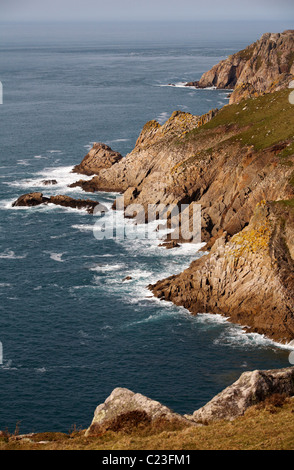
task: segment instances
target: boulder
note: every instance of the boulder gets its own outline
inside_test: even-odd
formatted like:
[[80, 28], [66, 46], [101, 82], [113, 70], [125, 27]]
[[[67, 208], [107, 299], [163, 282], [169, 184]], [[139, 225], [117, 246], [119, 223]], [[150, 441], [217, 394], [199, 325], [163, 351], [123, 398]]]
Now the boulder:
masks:
[[294, 394], [294, 366], [286, 369], [263, 371], [258, 370], [251, 372], [244, 372], [241, 376], [234, 384], [228, 387], [214, 398], [202, 408], [194, 412], [192, 416], [185, 416], [198, 423], [206, 424], [220, 420], [233, 420], [238, 417], [243, 415], [248, 408], [261, 402], [274, 395], [279, 394], [291, 398]]
[[42, 183], [43, 185], [47, 186], [51, 185], [55, 185], [58, 184], [57, 180], [43, 180]]
[[40, 192], [33, 192], [35, 193], [31, 193], [20, 196], [12, 205], [14, 207], [26, 207], [37, 206], [49, 202], [49, 198], [43, 197], [43, 194]]
[[118, 162], [123, 158], [121, 154], [113, 150], [105, 144], [101, 143], [94, 143], [93, 147], [80, 164], [74, 167], [73, 172], [90, 176], [97, 174], [103, 169], [109, 168], [113, 165]]
[[49, 202], [53, 204], [65, 207], [69, 207], [75, 209], [86, 209], [86, 210], [89, 214], [93, 214], [95, 208], [99, 203], [98, 201], [94, 201], [89, 199], [84, 200], [82, 199], [75, 199], [68, 196], [60, 195], [56, 195], [58, 196], [51, 196]]
[[125, 388], [116, 388], [103, 404], [99, 405], [96, 410], [91, 425], [86, 432], [86, 436], [98, 434], [108, 431], [112, 431], [131, 430], [139, 427], [157, 424], [170, 424], [181, 427], [190, 426], [195, 424], [182, 416], [175, 413], [165, 406], [138, 393], [137, 394]]
[[172, 241], [167, 241], [159, 245], [159, 247], [165, 247], [167, 249], [171, 249], [178, 248], [181, 246], [177, 243], [178, 242], [174, 240]]

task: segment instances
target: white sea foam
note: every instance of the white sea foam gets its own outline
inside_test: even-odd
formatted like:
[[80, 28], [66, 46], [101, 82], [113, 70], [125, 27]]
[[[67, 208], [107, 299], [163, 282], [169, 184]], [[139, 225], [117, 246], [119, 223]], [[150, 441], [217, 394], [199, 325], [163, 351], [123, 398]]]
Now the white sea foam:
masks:
[[76, 225], [72, 225], [72, 229], [73, 228], [82, 232], [93, 231], [94, 225], [78, 224], [74, 224]]
[[[78, 174], [72, 173], [73, 167], [71, 166], [56, 166], [54, 167], [46, 167], [41, 171], [36, 173], [34, 178], [27, 179], [17, 180], [10, 182], [6, 182], [5, 184], [12, 187], [35, 190], [37, 188], [44, 190], [45, 186], [44, 185], [44, 180], [56, 180], [58, 184], [54, 185], [46, 186], [46, 190], [50, 190], [50, 194], [58, 194], [62, 190], [63, 193], [75, 191], [82, 192], [82, 189], [78, 187], [76, 188], [68, 188], [69, 185], [76, 182], [79, 178]], [[91, 179], [91, 177], [83, 175], [82, 179], [86, 180]]]
[[0, 253], [0, 259], [15, 259], [13, 260], [19, 259], [23, 259], [27, 257], [27, 254], [23, 255], [16, 255], [14, 251], [7, 249], [4, 252]]
[[157, 85], [155, 86], [163, 87], [167, 87], [180, 88], [198, 90], [196, 91], [202, 90], [206, 91], [217, 90], [217, 87], [212, 86], [214, 87], [201, 88], [197, 88], [193, 86], [186, 86], [187, 82], [175, 82], [177, 83], [173, 83]]
[[116, 143], [125, 142], [129, 141], [131, 139], [125, 138], [120, 138], [116, 139], [105, 141], [106, 144], [109, 145]]
[[50, 253], [50, 259], [51, 259], [57, 262], [64, 262], [64, 260], [62, 260], [62, 256], [66, 253]]
[[206, 313], [202, 314], [198, 314], [196, 318], [196, 319], [198, 323], [207, 324], [224, 324], [228, 322], [228, 318], [220, 315], [218, 314], [209, 314]]
[[17, 165], [28, 166], [32, 165], [31, 164], [28, 159], [22, 159], [17, 161]]
[[124, 265], [122, 264], [107, 264], [105, 265], [98, 265], [94, 267], [90, 268], [90, 271], [98, 272], [102, 272], [102, 273], [106, 272], [119, 271], [124, 269]]
[[248, 332], [242, 326], [229, 323], [228, 319], [223, 317], [219, 318], [221, 315], [202, 314], [205, 316], [209, 315], [208, 321], [213, 322], [213, 317], [216, 316], [215, 321], [219, 323], [227, 323], [227, 326], [217, 339], [214, 340], [214, 344], [217, 344], [223, 346], [227, 346], [231, 348], [237, 348], [244, 347], [248, 349], [259, 347], [273, 347], [281, 349], [290, 350], [294, 350], [294, 345], [284, 344], [276, 342], [272, 340], [261, 334]]

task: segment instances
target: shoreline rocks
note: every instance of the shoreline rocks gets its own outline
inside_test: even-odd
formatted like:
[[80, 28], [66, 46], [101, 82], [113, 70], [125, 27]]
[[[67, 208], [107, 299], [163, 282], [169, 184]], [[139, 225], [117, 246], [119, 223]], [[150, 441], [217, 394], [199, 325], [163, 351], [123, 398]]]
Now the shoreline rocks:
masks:
[[[68, 196], [60, 195], [48, 197], [44, 197], [42, 193], [37, 192], [35, 193], [31, 193], [20, 196], [17, 201], [12, 204], [13, 207], [33, 207], [38, 206], [44, 204], [54, 204], [59, 206], [68, 207], [75, 209], [85, 209], [89, 214], [93, 214], [95, 208], [100, 202], [87, 199], [86, 200], [80, 199], [75, 199]], [[104, 211], [107, 211], [106, 207]]]
[[99, 173], [103, 169], [109, 168], [120, 161], [123, 157], [119, 152], [113, 151], [110, 147], [105, 144], [101, 143], [94, 143], [92, 148], [79, 165], [76, 165], [73, 170], [73, 173], [83, 174], [88, 176], [92, 176]]
[[273, 340], [283, 343], [287, 343], [294, 340], [294, 209], [285, 201], [274, 203], [259, 203], [248, 226], [227, 241], [226, 233], [216, 241], [209, 254], [193, 262], [190, 267], [180, 274], [166, 279], [149, 286], [154, 295], [163, 300], [170, 301], [189, 310], [194, 316], [200, 312], [220, 314], [228, 318], [232, 322], [237, 324], [246, 325], [247, 331], [256, 332], [264, 335]]

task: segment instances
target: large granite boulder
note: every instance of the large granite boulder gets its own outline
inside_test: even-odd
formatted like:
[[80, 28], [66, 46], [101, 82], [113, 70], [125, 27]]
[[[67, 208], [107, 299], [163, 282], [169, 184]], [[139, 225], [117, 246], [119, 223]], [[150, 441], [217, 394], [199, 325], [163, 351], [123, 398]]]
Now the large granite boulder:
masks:
[[117, 431], [134, 429], [140, 426], [147, 426], [151, 424], [166, 425], [170, 424], [181, 427], [190, 426], [195, 424], [182, 416], [174, 412], [165, 406], [138, 393], [137, 394], [125, 388], [116, 388], [106, 400], [103, 404], [99, 405], [96, 410], [90, 427], [86, 432], [86, 436], [98, 434], [108, 431]]
[[193, 420], [198, 423], [206, 424], [220, 420], [232, 420], [244, 414], [248, 408], [265, 400], [270, 396], [278, 394], [291, 398], [294, 394], [294, 367], [284, 369], [264, 371], [245, 372], [241, 376], [235, 383], [224, 390], [203, 407], [195, 412], [192, 416], [185, 416]]

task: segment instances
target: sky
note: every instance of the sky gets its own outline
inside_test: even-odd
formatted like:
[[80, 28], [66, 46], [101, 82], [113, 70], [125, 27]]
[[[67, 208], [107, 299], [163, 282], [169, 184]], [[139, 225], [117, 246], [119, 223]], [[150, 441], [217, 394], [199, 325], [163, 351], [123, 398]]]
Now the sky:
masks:
[[158, 21], [184, 21], [189, 20], [196, 21], [237, 20], [251, 21], [292, 20], [294, 30], [294, 0], [211, 0], [207, 1], [203, 0], [0, 0], [0, 21], [34, 21], [38, 22], [51, 21]]

